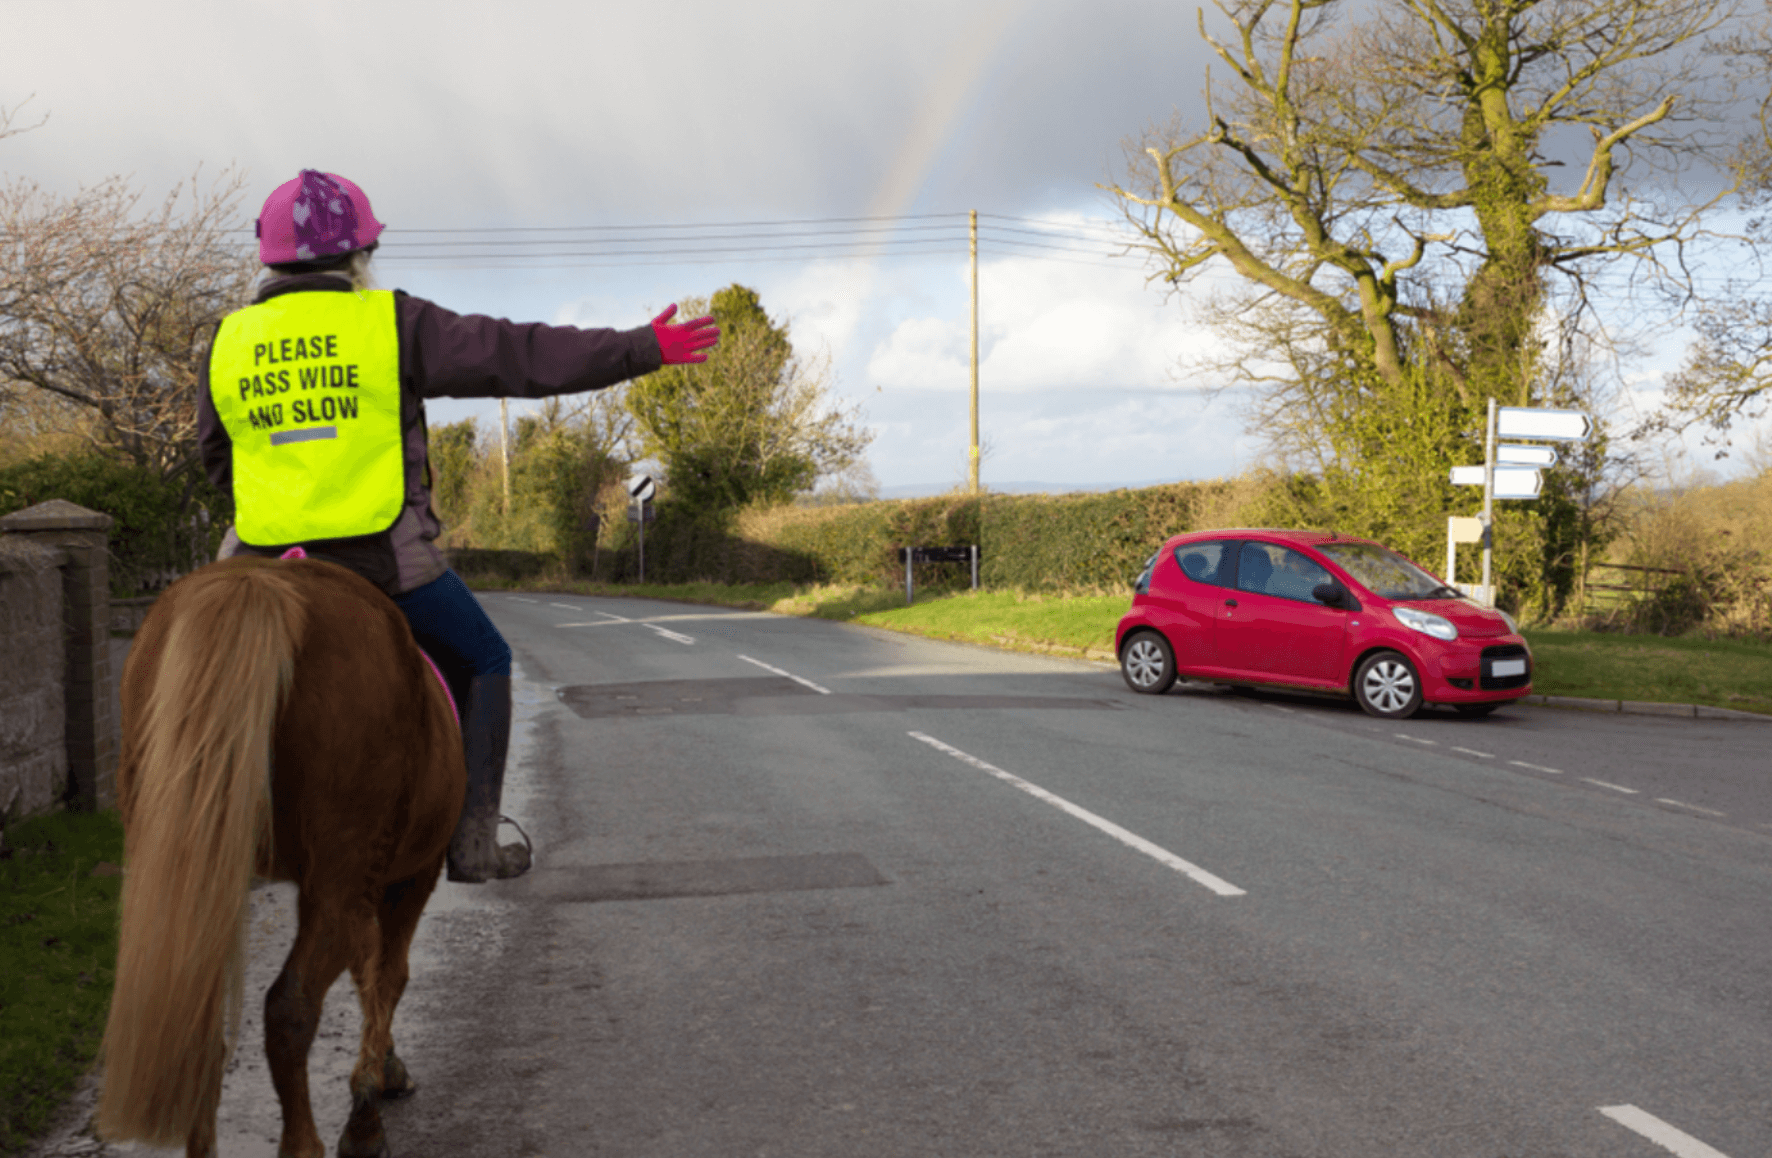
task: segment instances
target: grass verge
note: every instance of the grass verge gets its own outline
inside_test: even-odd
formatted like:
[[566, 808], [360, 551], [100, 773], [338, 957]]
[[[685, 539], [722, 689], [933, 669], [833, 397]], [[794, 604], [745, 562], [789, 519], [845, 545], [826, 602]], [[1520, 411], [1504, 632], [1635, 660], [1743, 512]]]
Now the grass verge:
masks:
[[1764, 642], [1526, 629], [1537, 667], [1533, 685], [1536, 693], [1610, 699], [1699, 704], [1772, 714], [1772, 645]]
[[105, 1025], [114, 977], [124, 833], [118, 813], [112, 810], [95, 813], [58, 812], [8, 825], [0, 858], [0, 1154], [16, 1153], [45, 1128], [51, 1116], [95, 1058]]
[[[570, 583], [528, 588], [591, 595], [651, 598], [836, 619], [926, 636], [1025, 651], [1113, 661], [1112, 640], [1117, 622], [1131, 604], [1127, 594], [1047, 594], [994, 591], [929, 592], [907, 608], [900, 589], [869, 587], [797, 587], [786, 583], [745, 587], [708, 584], [634, 587]], [[1539, 694], [1709, 705], [1772, 714], [1772, 643], [1526, 629], [1535, 659], [1534, 692]], [[483, 589], [524, 589], [523, 585], [475, 585]]]

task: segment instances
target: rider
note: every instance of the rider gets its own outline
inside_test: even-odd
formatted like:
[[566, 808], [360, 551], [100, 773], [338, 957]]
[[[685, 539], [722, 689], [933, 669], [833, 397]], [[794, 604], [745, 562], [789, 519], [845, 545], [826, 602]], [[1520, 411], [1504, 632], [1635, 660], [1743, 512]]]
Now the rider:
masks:
[[424, 399], [435, 397], [543, 397], [605, 388], [669, 364], [703, 362], [720, 333], [709, 316], [673, 325], [674, 304], [647, 325], [624, 331], [529, 324], [453, 312], [404, 292], [370, 289], [367, 266], [383, 229], [361, 188], [343, 177], [310, 169], [271, 192], [255, 225], [265, 272], [253, 303], [221, 321], [198, 377], [199, 441], [208, 476], [235, 496], [236, 522], [222, 553], [276, 556], [295, 546], [359, 573], [385, 591], [404, 612], [420, 645], [442, 666], [460, 707], [468, 774], [466, 802], [448, 851], [448, 879], [473, 883], [521, 875], [531, 864], [526, 847], [495, 842], [511, 715], [510, 652], [507, 643], [433, 543], [442, 527], [431, 507]]

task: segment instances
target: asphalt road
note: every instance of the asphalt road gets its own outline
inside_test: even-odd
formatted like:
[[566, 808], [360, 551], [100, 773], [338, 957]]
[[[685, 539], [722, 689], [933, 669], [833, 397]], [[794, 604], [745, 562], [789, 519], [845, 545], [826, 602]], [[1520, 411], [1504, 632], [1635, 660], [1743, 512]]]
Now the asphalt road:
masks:
[[[1433, 713], [1393, 726], [1330, 702], [1182, 687], [1163, 697], [1134, 697], [1110, 667], [985, 651], [825, 622], [622, 600], [492, 595], [482, 599], [517, 654], [520, 723], [504, 805], [535, 837], [539, 865], [527, 878], [480, 887], [442, 885], [420, 929], [395, 1039], [422, 1089], [387, 1113], [396, 1155], [1161, 1155], [1757, 1158], [1772, 1151], [1772, 937], [1765, 916], [1772, 875], [1772, 726], [1513, 708], [1481, 721]], [[224, 1153], [259, 1153], [276, 1115], [251, 1024], [224, 1099]], [[354, 1002], [343, 984], [332, 993], [314, 1074], [323, 1137], [341, 1128]]]

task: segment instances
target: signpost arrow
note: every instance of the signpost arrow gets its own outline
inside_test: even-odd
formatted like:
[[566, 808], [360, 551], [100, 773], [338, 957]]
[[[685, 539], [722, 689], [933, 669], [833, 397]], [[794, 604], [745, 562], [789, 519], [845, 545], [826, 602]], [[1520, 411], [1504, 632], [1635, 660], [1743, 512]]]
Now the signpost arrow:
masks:
[[1557, 465], [1560, 456], [1555, 448], [1509, 444], [1499, 444], [1496, 449], [1496, 460], [1498, 464], [1514, 464], [1548, 468]]
[[[1542, 476], [1536, 468], [1512, 466], [1495, 466], [1494, 471], [1493, 497], [1500, 499], [1536, 499], [1542, 493]], [[1455, 485], [1481, 486], [1485, 484], [1485, 468], [1481, 466], [1452, 467], [1451, 482]]]
[[1592, 421], [1589, 415], [1581, 411], [1538, 408], [1502, 407], [1498, 409], [1495, 431], [1496, 437], [1562, 441], [1582, 441], [1590, 436], [1592, 429]]

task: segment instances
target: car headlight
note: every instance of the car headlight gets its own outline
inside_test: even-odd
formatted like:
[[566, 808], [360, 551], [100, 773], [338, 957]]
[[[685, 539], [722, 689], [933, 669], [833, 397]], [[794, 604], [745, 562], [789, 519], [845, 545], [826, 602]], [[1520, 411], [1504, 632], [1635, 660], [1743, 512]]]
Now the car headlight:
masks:
[[1445, 641], [1451, 641], [1457, 638], [1457, 630], [1449, 620], [1441, 616], [1413, 608], [1405, 607], [1395, 607], [1391, 611], [1398, 621], [1408, 628]]
[[1512, 634], [1519, 634], [1519, 626], [1515, 619], [1509, 614], [1496, 607], [1497, 613], [1501, 616]]

